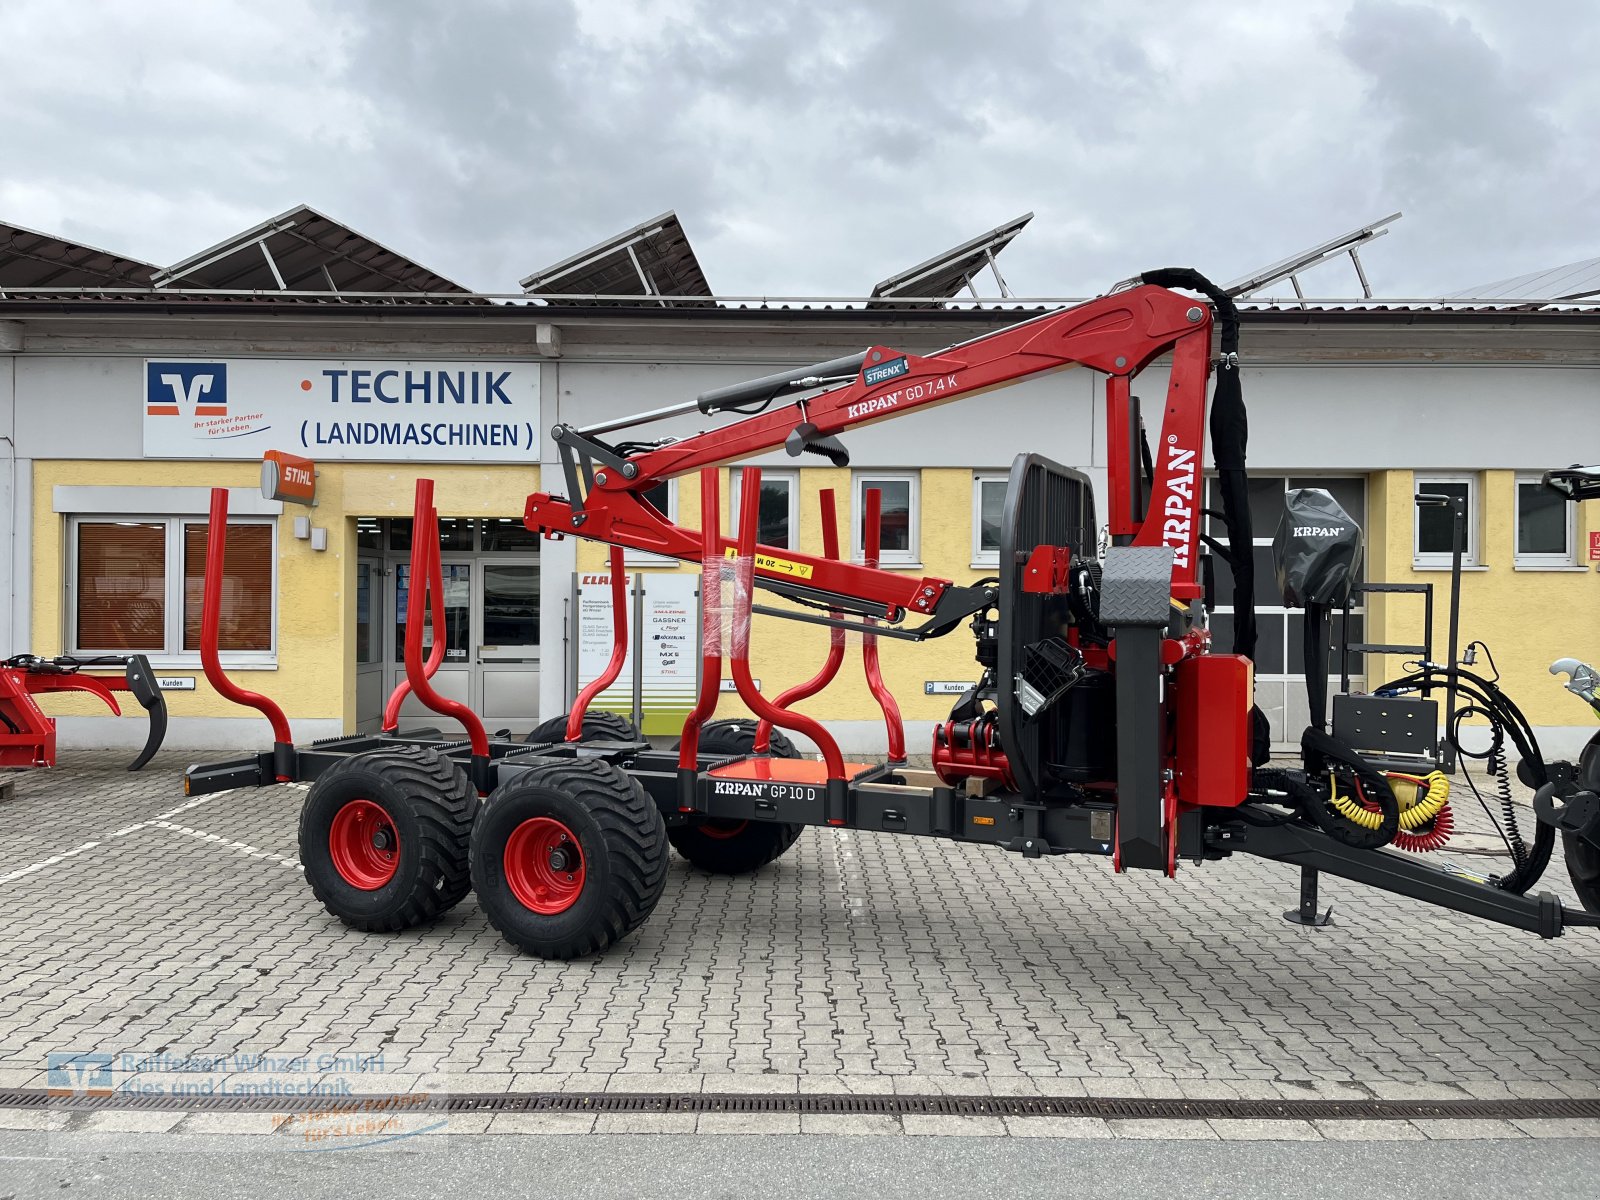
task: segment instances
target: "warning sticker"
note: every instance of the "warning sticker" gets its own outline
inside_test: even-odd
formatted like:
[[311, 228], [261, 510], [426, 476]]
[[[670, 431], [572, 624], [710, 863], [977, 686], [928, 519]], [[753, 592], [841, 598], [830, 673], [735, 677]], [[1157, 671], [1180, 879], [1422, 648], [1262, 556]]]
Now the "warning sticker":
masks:
[[[753, 559], [755, 567], [765, 571], [800, 579], [812, 579], [814, 569], [812, 565], [766, 555], [756, 554]], [[725, 550], [725, 556], [730, 559], [737, 558], [737, 551], [731, 547]]]

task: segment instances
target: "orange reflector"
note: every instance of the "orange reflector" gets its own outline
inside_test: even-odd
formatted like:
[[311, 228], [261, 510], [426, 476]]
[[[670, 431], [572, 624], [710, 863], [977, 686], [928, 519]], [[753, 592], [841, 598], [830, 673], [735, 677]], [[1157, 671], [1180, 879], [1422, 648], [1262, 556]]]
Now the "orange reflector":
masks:
[[974, 816], [972, 819], [973, 825], [992, 826], [996, 823], [994, 817], [986, 816]]

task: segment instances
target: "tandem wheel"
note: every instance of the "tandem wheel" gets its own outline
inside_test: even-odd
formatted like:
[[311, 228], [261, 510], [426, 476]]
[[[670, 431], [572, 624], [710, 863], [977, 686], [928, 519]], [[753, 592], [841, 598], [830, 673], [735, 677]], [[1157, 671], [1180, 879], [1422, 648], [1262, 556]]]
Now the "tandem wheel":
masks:
[[472, 830], [470, 853], [472, 883], [489, 922], [514, 947], [546, 959], [569, 959], [601, 952], [629, 934], [650, 916], [665, 886], [668, 855], [665, 826], [657, 806], [634, 779], [599, 758], [549, 759], [517, 774], [488, 797]]
[[313, 781], [303, 804], [299, 828], [300, 858], [307, 881], [323, 906], [343, 923], [365, 931], [397, 931], [429, 922], [457, 903], [469, 892], [468, 847], [479, 798], [461, 767], [429, 747], [406, 746], [354, 755], [336, 764]]

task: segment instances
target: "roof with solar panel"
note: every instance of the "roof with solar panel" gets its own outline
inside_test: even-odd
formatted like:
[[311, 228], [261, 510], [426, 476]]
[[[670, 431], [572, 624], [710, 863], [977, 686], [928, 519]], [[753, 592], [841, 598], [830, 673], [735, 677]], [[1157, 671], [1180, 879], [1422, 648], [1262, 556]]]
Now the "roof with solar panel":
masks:
[[97, 288], [147, 285], [157, 268], [152, 264], [22, 226], [0, 222], [0, 292], [46, 288]]
[[[856, 291], [832, 296], [716, 295], [683, 226], [671, 209], [520, 279], [521, 292], [476, 292], [304, 204], [164, 267], [58, 236], [0, 221], [0, 309], [11, 312], [164, 304], [170, 309], [230, 306], [471, 308], [480, 313], [583, 313], [600, 307], [644, 315], [683, 310], [702, 317], [723, 313], [831, 313], [840, 318], [866, 310], [960, 317], [978, 312], [1028, 314], [1082, 301], [1084, 296], [1017, 297], [1000, 271], [997, 257], [1034, 217], [1028, 212], [877, 283], [866, 297]], [[1437, 295], [1399, 298], [1374, 296], [1360, 252], [1386, 233], [1401, 214], [1394, 213], [1239, 277], [1227, 286], [1245, 313], [1493, 315], [1499, 313], [1590, 315], [1600, 311], [1600, 257]], [[1347, 258], [1360, 294], [1337, 282], [1314, 294], [1301, 278], [1324, 264]]]

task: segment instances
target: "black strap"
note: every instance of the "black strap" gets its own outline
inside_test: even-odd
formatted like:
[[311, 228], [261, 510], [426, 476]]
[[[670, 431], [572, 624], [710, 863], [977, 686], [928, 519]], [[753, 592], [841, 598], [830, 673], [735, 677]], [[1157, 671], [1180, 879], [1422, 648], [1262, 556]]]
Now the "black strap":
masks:
[[1172, 267], [1143, 272], [1140, 277], [1145, 284], [1194, 291], [1206, 296], [1217, 310], [1221, 357], [1211, 404], [1210, 429], [1213, 459], [1218, 471], [1218, 484], [1227, 526], [1228, 558], [1233, 572], [1234, 652], [1254, 659], [1257, 641], [1254, 595], [1253, 533], [1246, 470], [1248, 425], [1238, 364], [1239, 314], [1232, 297], [1196, 270]]

